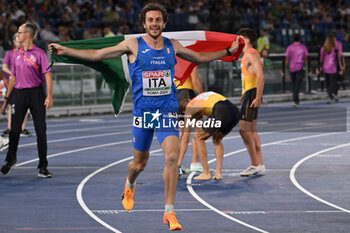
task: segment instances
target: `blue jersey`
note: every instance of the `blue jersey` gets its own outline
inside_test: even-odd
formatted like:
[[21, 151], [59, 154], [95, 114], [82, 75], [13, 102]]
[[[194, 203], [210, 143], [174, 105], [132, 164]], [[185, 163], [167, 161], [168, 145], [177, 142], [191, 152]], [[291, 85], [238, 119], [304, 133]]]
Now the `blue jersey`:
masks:
[[160, 113], [177, 112], [178, 104], [176, 93], [176, 88], [174, 82], [173, 82], [175, 71], [174, 67], [176, 63], [175, 52], [171, 41], [167, 38], [163, 37], [165, 47], [159, 51], [148, 46], [142, 37], [138, 37], [138, 53], [134, 63], [128, 63], [130, 76], [132, 81], [133, 97], [133, 114], [136, 116], [142, 116], [143, 111], [156, 112], [158, 109]]

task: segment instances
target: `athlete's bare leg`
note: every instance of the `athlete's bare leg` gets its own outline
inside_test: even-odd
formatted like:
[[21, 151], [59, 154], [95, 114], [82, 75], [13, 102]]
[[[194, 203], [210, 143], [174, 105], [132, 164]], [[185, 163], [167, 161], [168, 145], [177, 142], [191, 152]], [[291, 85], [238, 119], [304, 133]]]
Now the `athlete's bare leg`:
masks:
[[193, 164], [200, 163], [199, 157], [197, 152], [194, 137], [192, 140], [192, 162]]
[[220, 140], [215, 140], [213, 139], [215, 153], [217, 166], [216, 165], [216, 170], [215, 174], [214, 179], [218, 180], [222, 179], [222, 169], [223, 159], [224, 149], [221, 138]]
[[180, 143], [180, 147], [178, 163], [178, 167], [181, 166], [186, 152], [187, 150], [189, 140], [190, 136], [190, 131], [189, 129], [179, 128], [179, 134], [180, 138], [179, 139]]
[[149, 157], [149, 150], [147, 151], [139, 151], [135, 149], [133, 149], [134, 157], [132, 161], [128, 164], [128, 181], [133, 184], [135, 183], [137, 177], [141, 171], [143, 171], [147, 164]]
[[163, 176], [165, 201], [165, 205], [174, 205], [176, 190], [178, 179], [178, 168], [177, 163], [178, 165], [179, 151], [179, 138], [176, 136], [172, 135], [165, 138], [161, 145], [164, 152], [165, 160], [165, 167], [163, 172]]
[[207, 154], [207, 149], [205, 144], [205, 140], [210, 137], [210, 134], [206, 132], [203, 129], [199, 128], [198, 128], [195, 130], [194, 137], [196, 149], [196, 150], [203, 166], [203, 172], [198, 176], [193, 179], [198, 180], [210, 180], [211, 178], [211, 176], [208, 163]]
[[263, 165], [263, 162], [261, 148], [261, 143], [260, 138], [256, 130], [256, 126], [257, 122], [256, 120], [252, 122], [240, 120], [240, 133], [243, 140], [246, 146], [246, 147], [251, 159], [251, 165], [255, 166], [262, 165]]

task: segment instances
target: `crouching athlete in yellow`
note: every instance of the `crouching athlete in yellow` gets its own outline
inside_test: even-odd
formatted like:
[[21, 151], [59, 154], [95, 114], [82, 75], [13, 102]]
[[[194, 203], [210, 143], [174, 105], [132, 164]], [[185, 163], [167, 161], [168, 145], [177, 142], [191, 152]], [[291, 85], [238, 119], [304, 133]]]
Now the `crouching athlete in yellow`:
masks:
[[[202, 172], [203, 170], [202, 164], [199, 161], [198, 155], [196, 151], [194, 139], [192, 139], [192, 161], [189, 170], [182, 167], [182, 163], [187, 149], [190, 137], [190, 130], [184, 131], [184, 128], [179, 128], [180, 144], [180, 153], [178, 163], [179, 178], [183, 174], [191, 172]], [[188, 99], [192, 99], [198, 94], [204, 92], [203, 89], [202, 84], [199, 78], [197, 65], [193, 70], [191, 74], [182, 85], [179, 80], [174, 79], [174, 82], [177, 89], [177, 96], [179, 103], [183, 99], [187, 100]], [[178, 121], [184, 121], [182, 114], [181, 112], [179, 115]]]
[[[196, 149], [203, 166], [203, 172], [198, 176], [193, 179], [199, 180], [210, 180], [211, 176], [208, 163], [207, 152], [205, 142], [211, 135], [214, 144], [217, 163], [214, 179], [222, 179], [222, 168], [224, 149], [222, 142], [223, 137], [228, 134], [239, 121], [240, 119], [240, 114], [238, 108], [223, 96], [214, 92], [205, 92], [200, 94], [191, 100], [183, 100], [179, 102], [180, 111], [184, 112], [184, 124], [185, 130], [189, 130], [191, 126], [195, 126], [194, 139], [196, 145]], [[206, 117], [209, 118], [205, 120], [201, 117]], [[179, 127], [183, 127], [180, 124]]]

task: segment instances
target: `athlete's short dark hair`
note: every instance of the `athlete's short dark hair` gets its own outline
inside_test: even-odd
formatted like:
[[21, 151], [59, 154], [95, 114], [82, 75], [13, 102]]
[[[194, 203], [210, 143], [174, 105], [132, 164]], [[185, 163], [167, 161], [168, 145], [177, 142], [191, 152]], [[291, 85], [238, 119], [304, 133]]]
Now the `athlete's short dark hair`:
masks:
[[158, 3], [149, 3], [143, 7], [140, 14], [140, 19], [144, 24], [145, 22], [145, 16], [148, 11], [160, 11], [162, 13], [163, 17], [163, 22], [166, 23], [168, 19], [168, 15], [167, 11], [163, 6]]
[[184, 91], [180, 92], [177, 96], [178, 100], [179, 110], [180, 113], [184, 113], [186, 108], [186, 106], [190, 100], [191, 98], [191, 97], [188, 91]]
[[237, 35], [240, 35], [246, 38], [248, 38], [251, 44], [255, 44], [253, 43], [255, 42], [257, 38], [257, 34], [256, 33], [253, 29], [249, 28], [244, 28], [240, 29], [237, 33]]

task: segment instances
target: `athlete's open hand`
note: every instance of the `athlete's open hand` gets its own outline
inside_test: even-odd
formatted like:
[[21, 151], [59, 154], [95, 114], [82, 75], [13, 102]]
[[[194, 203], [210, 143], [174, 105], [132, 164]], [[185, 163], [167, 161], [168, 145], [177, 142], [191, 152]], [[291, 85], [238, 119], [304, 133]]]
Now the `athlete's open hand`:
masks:
[[229, 49], [231, 53], [235, 53], [236, 49], [237, 50], [239, 46], [239, 40], [241, 37], [242, 36], [237, 36], [235, 41], [233, 41], [230, 49]]
[[67, 48], [63, 46], [56, 43], [53, 43], [49, 44], [48, 48], [51, 54], [53, 53], [57, 55], [64, 55], [65, 53], [65, 48]]

